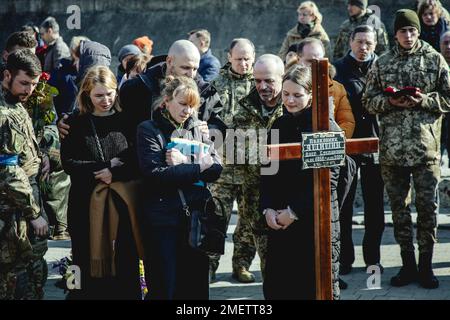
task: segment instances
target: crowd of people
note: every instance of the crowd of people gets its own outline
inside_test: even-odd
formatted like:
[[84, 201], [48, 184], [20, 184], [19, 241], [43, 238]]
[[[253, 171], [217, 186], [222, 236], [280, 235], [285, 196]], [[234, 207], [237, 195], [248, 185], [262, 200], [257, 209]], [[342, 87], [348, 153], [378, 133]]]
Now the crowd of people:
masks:
[[[280, 162], [277, 173], [264, 176], [263, 169], [271, 164], [255, 153], [255, 145], [301, 142], [301, 134], [312, 132], [312, 60], [329, 57], [329, 95], [333, 110], [330, 114], [330, 129], [344, 132], [346, 138], [379, 137], [381, 146], [378, 153], [346, 157], [345, 166], [331, 170], [332, 256], [333, 297], [337, 300], [347, 284], [338, 277], [351, 272], [355, 258], [352, 230], [353, 205], [359, 180], [364, 202], [363, 258], [367, 267], [377, 265], [383, 273], [380, 250], [384, 226], [384, 191], [388, 195], [393, 217], [395, 238], [401, 249], [402, 267], [389, 283], [397, 287], [416, 282], [428, 290], [440, 286], [432, 267], [433, 249], [437, 239], [438, 189], [441, 159], [449, 142], [446, 113], [450, 112], [450, 15], [438, 0], [417, 0], [414, 8], [395, 11], [394, 42], [389, 43], [386, 27], [368, 6], [368, 0], [348, 0], [348, 18], [341, 25], [336, 42], [332, 44], [322, 24], [324, 18], [315, 3], [309, 0], [299, 4], [297, 25], [287, 32], [278, 55], [266, 53], [256, 58], [254, 42], [246, 38], [235, 38], [228, 47], [227, 62], [223, 66], [210, 50], [211, 34], [205, 29], [191, 30], [184, 39], [174, 41], [166, 56], [152, 56], [153, 40], [143, 35], [118, 50], [118, 72], [111, 71], [112, 56], [109, 47], [83, 36], [76, 36], [66, 45], [55, 17], [47, 17], [38, 28], [30, 23], [8, 37], [2, 56], [0, 98], [0, 299], [43, 299], [47, 273], [47, 240], [71, 240], [71, 262], [81, 269], [81, 287], [69, 291], [66, 299], [142, 299], [140, 259], [145, 267], [146, 300], [208, 300], [210, 283], [215, 281], [221, 253], [202, 251], [192, 243], [194, 211], [205, 213], [209, 199], [218, 200], [228, 227], [235, 200], [238, 206], [238, 221], [233, 237], [232, 277], [245, 284], [256, 281], [249, 269], [257, 252], [260, 258], [265, 299], [316, 299], [313, 169], [302, 170], [302, 160]], [[416, 261], [410, 204], [411, 180], [416, 193], [418, 257]], [[252, 130], [268, 131], [240, 144], [239, 134]], [[190, 150], [174, 147], [176, 138], [184, 138]]]

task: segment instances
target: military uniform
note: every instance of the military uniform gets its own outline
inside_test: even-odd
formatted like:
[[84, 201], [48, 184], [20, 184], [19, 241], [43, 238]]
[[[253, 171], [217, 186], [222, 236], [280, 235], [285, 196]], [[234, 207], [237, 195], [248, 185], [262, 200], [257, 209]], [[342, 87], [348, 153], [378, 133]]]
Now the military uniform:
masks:
[[389, 44], [388, 37], [384, 23], [380, 19], [371, 9], [367, 9], [367, 13], [360, 17], [351, 17], [342, 23], [334, 48], [333, 59], [335, 61], [343, 57], [347, 54], [350, 49], [350, 45], [349, 43], [351, 35], [355, 28], [361, 25], [368, 25], [373, 26], [376, 32], [377, 36], [377, 45], [375, 51], [376, 55], [380, 55], [388, 50], [389, 50]]
[[[241, 76], [232, 71], [231, 64], [227, 63], [221, 70], [220, 74], [213, 83], [219, 94], [221, 102], [224, 107], [221, 117], [228, 128], [232, 130], [236, 128], [234, 119], [235, 115], [241, 112], [239, 102], [243, 98], [248, 95], [254, 83], [252, 72]], [[243, 171], [244, 165], [235, 165], [231, 163], [233, 159], [229, 159], [230, 164], [226, 164], [226, 150], [224, 144], [222, 149], [223, 169], [221, 176], [215, 183], [211, 185], [211, 193], [220, 199], [224, 206], [227, 217], [227, 226], [231, 216], [234, 200], [237, 200], [239, 214], [249, 209], [245, 200], [248, 199], [250, 190], [243, 190], [244, 178]], [[251, 262], [256, 252], [255, 246], [252, 241], [246, 241], [240, 245], [248, 255], [245, 260]], [[216, 271], [218, 267], [220, 255], [210, 256], [210, 264], [211, 270]], [[245, 235], [236, 235], [237, 241], [242, 238], [245, 239]], [[232, 266], [236, 268], [239, 266]]]
[[325, 50], [325, 56], [329, 57], [331, 53], [330, 43], [330, 39], [325, 30], [321, 24], [314, 24], [310, 30], [305, 34], [305, 32], [301, 30], [299, 32], [299, 28], [305, 25], [298, 25], [294, 27], [288, 31], [280, 49], [279, 54], [280, 58], [284, 61], [288, 52], [290, 45], [297, 44], [306, 38], [314, 38], [318, 39], [323, 43]]
[[50, 219], [51, 225], [55, 225], [54, 236], [63, 235], [67, 233], [67, 217], [68, 199], [70, 187], [70, 177], [66, 174], [62, 168], [60, 156], [60, 141], [56, 125], [49, 125], [44, 128], [43, 136], [39, 143], [42, 153], [48, 155], [50, 162], [50, 171], [47, 185], [41, 190], [42, 194], [44, 208], [47, 215]]
[[[44, 207], [46, 214], [50, 219], [51, 225], [55, 226], [54, 236], [67, 236], [67, 218], [68, 198], [70, 187], [70, 178], [63, 170], [60, 157], [60, 142], [57, 127], [54, 120], [56, 117], [56, 111], [53, 104], [53, 99], [51, 95], [47, 95], [46, 99], [42, 100], [42, 104], [48, 104], [49, 109], [43, 112], [44, 108], [34, 102], [38, 99], [28, 99], [25, 106], [32, 120], [33, 126], [40, 150], [40, 152], [48, 157], [50, 161], [50, 170], [48, 179], [45, 183], [41, 183], [40, 189]], [[32, 95], [38, 94], [36, 91]]]
[[[242, 200], [242, 210], [239, 210], [239, 219], [233, 237], [234, 248], [233, 257], [233, 268], [240, 266], [248, 269], [256, 251], [251, 251], [252, 245], [256, 246], [261, 262], [261, 270], [264, 276], [265, 257], [267, 246], [267, 237], [266, 233], [267, 227], [264, 216], [259, 209], [259, 195], [260, 173], [261, 168], [258, 151], [264, 150], [253, 144], [256, 142], [245, 140], [245, 146], [236, 146], [236, 157], [241, 159], [245, 158], [245, 165], [237, 165], [241, 171], [239, 173], [242, 180], [242, 188], [244, 196]], [[275, 108], [266, 108], [261, 101], [256, 88], [253, 88], [248, 95], [239, 102], [239, 112], [234, 115], [234, 127], [245, 131], [251, 129], [255, 130], [264, 129], [269, 130], [276, 119], [283, 114], [283, 109], [281, 99]], [[260, 147], [266, 144], [266, 140], [256, 132]]]
[[[407, 51], [398, 45], [376, 61], [368, 75], [367, 87], [363, 97], [363, 105], [372, 114], [378, 114], [380, 123], [380, 160], [382, 175], [391, 204], [393, 216], [395, 237], [403, 252], [414, 252], [413, 239], [413, 229], [410, 212], [410, 178], [412, 174], [416, 194], [415, 202], [418, 214], [417, 225], [417, 236], [420, 253], [432, 252], [436, 240], [437, 194], [437, 187], [440, 175], [440, 141], [442, 113], [450, 111], [450, 83], [448, 70], [444, 58], [425, 42], [419, 40], [411, 50]], [[407, 86], [415, 86], [420, 88], [425, 97], [421, 105], [413, 108], [400, 108], [391, 105], [382, 91], [389, 86], [400, 88]]]
[[20, 103], [12, 104], [6, 102], [1, 88], [0, 91], [0, 299], [43, 299], [43, 289], [47, 276], [47, 265], [43, 257], [47, 249], [47, 240], [34, 236], [34, 231], [29, 221], [36, 219], [42, 215], [40, 203], [39, 190], [36, 180], [39, 170], [40, 164], [38, 144], [34, 134], [31, 120], [26, 111]]

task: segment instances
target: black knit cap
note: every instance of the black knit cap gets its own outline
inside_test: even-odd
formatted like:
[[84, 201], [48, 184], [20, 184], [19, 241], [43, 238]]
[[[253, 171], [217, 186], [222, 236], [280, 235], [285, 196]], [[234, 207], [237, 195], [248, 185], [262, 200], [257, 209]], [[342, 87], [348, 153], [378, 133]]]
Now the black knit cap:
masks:
[[367, 9], [368, 5], [368, 0], [349, 0], [348, 3], [349, 5], [353, 5], [358, 7], [364, 10]]
[[420, 33], [421, 32], [421, 28], [420, 21], [417, 14], [413, 10], [407, 9], [401, 9], [396, 12], [395, 20], [394, 25], [394, 35], [400, 29], [404, 27], [415, 27], [419, 32]]

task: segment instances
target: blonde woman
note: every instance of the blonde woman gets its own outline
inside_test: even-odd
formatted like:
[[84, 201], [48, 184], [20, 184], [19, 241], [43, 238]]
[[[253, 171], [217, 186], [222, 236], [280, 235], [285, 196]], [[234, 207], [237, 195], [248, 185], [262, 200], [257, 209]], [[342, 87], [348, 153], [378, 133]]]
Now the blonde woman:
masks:
[[330, 52], [330, 40], [326, 32], [322, 26], [322, 21], [323, 17], [315, 3], [311, 1], [306, 1], [301, 3], [297, 10], [298, 16], [298, 21], [297, 25], [287, 32], [286, 38], [284, 40], [280, 50], [279, 55], [284, 61], [291, 45], [295, 44], [308, 37], [316, 38], [322, 41], [326, 50], [326, 56], [329, 56]]
[[[197, 207], [201, 201], [193, 202], [189, 199], [203, 199], [202, 195], [208, 193], [207, 189], [194, 184], [200, 181], [204, 183], [213, 182], [219, 178], [222, 168], [220, 161], [214, 150], [207, 133], [202, 130], [203, 122], [197, 120], [196, 113], [199, 107], [200, 99], [197, 86], [193, 79], [185, 77], [174, 78], [169, 76], [158, 107], [153, 114], [153, 118], [140, 124], [137, 134], [137, 150], [139, 165], [144, 179], [146, 194], [144, 200], [141, 220], [144, 238], [146, 280], [150, 287], [147, 299], [158, 300], [204, 300], [209, 298], [209, 260], [207, 255], [191, 247], [188, 243], [188, 222], [182, 203], [179, 190], [183, 193], [190, 210], [201, 209]], [[199, 154], [195, 162], [175, 148], [169, 149], [167, 145], [174, 136], [209, 144], [209, 152]]]
[[[80, 115], [70, 117], [68, 122], [71, 128], [69, 135], [62, 140], [61, 155], [64, 170], [70, 175], [72, 183], [69, 195], [68, 226], [72, 241], [73, 263], [81, 267], [81, 290], [75, 290], [69, 298], [86, 299], [139, 298], [139, 291], [138, 272], [134, 283], [131, 279], [128, 288], [120, 287], [118, 283], [123, 270], [119, 271], [116, 278], [107, 278], [95, 279], [90, 276], [91, 267], [90, 218], [89, 212], [91, 196], [95, 187], [100, 183], [109, 185], [114, 181], [127, 181], [135, 177], [137, 170], [137, 164], [125, 129], [118, 98], [116, 76], [106, 66], [96, 66], [89, 69], [82, 81], [77, 100], [80, 110]], [[121, 250], [121, 245], [128, 242], [129, 228], [127, 221], [120, 214], [119, 234], [116, 246], [116, 256], [119, 260], [117, 268], [121, 269], [122, 253], [129, 254], [128, 268], [124, 273], [133, 274], [138, 270], [137, 257], [134, 261], [133, 246], [128, 247], [127, 250]]]

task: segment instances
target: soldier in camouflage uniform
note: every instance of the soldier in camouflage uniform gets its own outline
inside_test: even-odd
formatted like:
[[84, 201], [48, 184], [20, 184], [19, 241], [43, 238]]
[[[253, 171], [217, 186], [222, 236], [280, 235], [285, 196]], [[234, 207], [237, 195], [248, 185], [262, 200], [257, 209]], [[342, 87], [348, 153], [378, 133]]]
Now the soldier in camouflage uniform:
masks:
[[[234, 119], [235, 115], [241, 112], [238, 102], [248, 94], [254, 85], [253, 74], [253, 65], [255, 57], [255, 49], [253, 43], [247, 39], [234, 39], [231, 44], [228, 55], [229, 62], [222, 69], [218, 77], [213, 84], [220, 95], [221, 102], [224, 107], [221, 116], [229, 130], [236, 128]], [[234, 165], [233, 159], [229, 159], [229, 163], [226, 165], [226, 149], [223, 148], [223, 170], [221, 176], [217, 182], [211, 185], [211, 190], [214, 196], [218, 197], [224, 206], [227, 217], [227, 226], [230, 219], [234, 200], [237, 200], [240, 215], [248, 216], [243, 212], [250, 209], [246, 204], [253, 190], [243, 190], [244, 178], [244, 165]], [[256, 251], [253, 241], [245, 240], [249, 237], [245, 234], [234, 233], [235, 242], [249, 255], [245, 257], [245, 261], [252, 261], [255, 255]], [[235, 274], [239, 282], [254, 282], [254, 276], [248, 272], [248, 266], [233, 265], [233, 270], [238, 270]], [[218, 267], [220, 255], [210, 256], [210, 265], [211, 281], [215, 281], [215, 273]], [[232, 144], [234, 150], [235, 145]]]
[[[265, 137], [260, 137], [256, 130], [259, 139], [249, 139], [245, 141], [245, 146], [237, 146], [236, 151], [237, 160], [245, 158], [245, 163], [241, 172], [243, 181], [242, 188], [246, 196], [242, 200], [242, 208], [239, 212], [239, 217], [233, 239], [234, 244], [233, 261], [233, 273], [235, 277], [249, 268], [255, 251], [247, 251], [254, 245], [260, 257], [262, 274], [264, 277], [265, 256], [267, 245], [267, 226], [263, 215], [259, 210], [260, 162], [258, 158], [257, 144], [266, 145]], [[278, 56], [267, 54], [262, 56], [256, 61], [253, 74], [255, 79], [255, 86], [246, 97], [239, 102], [239, 112], [234, 117], [234, 127], [248, 133], [251, 130], [270, 129], [274, 121], [283, 114], [281, 95], [282, 78], [284, 71], [284, 66], [282, 61]], [[228, 132], [227, 139], [231, 140]], [[236, 131], [237, 137], [241, 135]]]
[[39, 150], [32, 125], [31, 119], [22, 105], [29, 97], [37, 84], [41, 70], [40, 63], [37, 57], [29, 50], [19, 50], [9, 55], [0, 91], [0, 299], [43, 299], [43, 289], [47, 276], [47, 265], [43, 257], [47, 249], [47, 239], [48, 225], [40, 204], [39, 189], [36, 183], [40, 165]]
[[[35, 133], [41, 152], [45, 170], [44, 169], [40, 177], [46, 177], [45, 181], [41, 181], [40, 186], [43, 205], [46, 212], [52, 223], [56, 228], [53, 240], [64, 240], [69, 238], [67, 231], [67, 215], [68, 197], [70, 185], [70, 178], [62, 169], [60, 157], [60, 145], [59, 138], [56, 126], [56, 113], [53, 101], [53, 96], [57, 95], [58, 91], [47, 84], [48, 78], [41, 77], [40, 81], [30, 97], [24, 104], [32, 120]], [[17, 50], [22, 49], [29, 49], [34, 52], [37, 43], [33, 35], [26, 31], [12, 33], [8, 38], [7, 43], [3, 55], [3, 59], [6, 63], [8, 55]]]
[[377, 38], [377, 45], [375, 51], [376, 55], [380, 55], [389, 49], [389, 44], [388, 37], [385, 26], [378, 16], [371, 10], [367, 8], [368, 4], [368, 0], [349, 0], [348, 5], [349, 19], [348, 19], [342, 23], [334, 48], [333, 61], [337, 60], [344, 57], [350, 49], [350, 36], [356, 27], [362, 25], [371, 25], [376, 30]]
[[[418, 39], [420, 32], [420, 23], [416, 13], [410, 10], [405, 9], [397, 11], [395, 21], [395, 34], [398, 42], [396, 46], [376, 61], [369, 73], [366, 90], [363, 97], [363, 104], [368, 111], [379, 116], [380, 124], [380, 160], [382, 175], [390, 201], [393, 215], [395, 237], [400, 246], [403, 266], [398, 274], [390, 280], [393, 286], [402, 286], [418, 280], [421, 286], [427, 288], [437, 288], [439, 283], [432, 271], [432, 258], [433, 248], [436, 241], [437, 215], [437, 188], [440, 175], [440, 138], [442, 114], [450, 111], [450, 80], [445, 59], [428, 44]], [[415, 202], [418, 214], [417, 223], [417, 236], [419, 248], [419, 263], [417, 272], [413, 241], [413, 227], [410, 207], [411, 175], [416, 193]], [[389, 86], [400, 88], [407, 86], [416, 86], [422, 91], [395, 98], [384, 95], [383, 90]]]
[[45, 170], [42, 171], [40, 184], [41, 194], [45, 211], [50, 220], [51, 225], [55, 227], [54, 233], [50, 235], [52, 240], [65, 240], [70, 239], [67, 229], [67, 218], [68, 198], [70, 187], [70, 177], [63, 171], [60, 156], [60, 142], [58, 132], [56, 125], [56, 112], [52, 98], [58, 94], [57, 89], [47, 84], [48, 78], [41, 77], [36, 89], [24, 105], [31, 117], [35, 133], [41, 152]]

